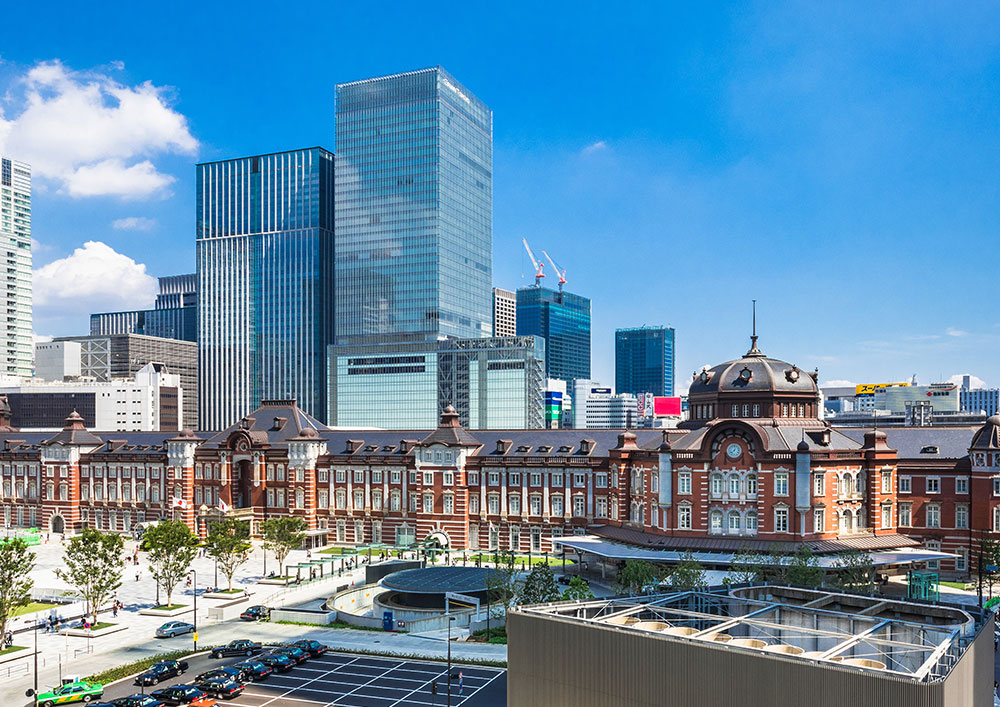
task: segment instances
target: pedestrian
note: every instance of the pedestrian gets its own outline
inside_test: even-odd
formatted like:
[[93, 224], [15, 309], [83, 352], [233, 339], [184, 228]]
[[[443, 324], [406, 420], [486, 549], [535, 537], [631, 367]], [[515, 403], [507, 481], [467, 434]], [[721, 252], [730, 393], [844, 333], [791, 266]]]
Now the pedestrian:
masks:
[[140, 573], [138, 572], [136, 572], [135, 577], [135, 581], [138, 582], [139, 582], [140, 578]]
[[114, 619], [115, 618], [117, 618], [118, 614], [118, 604], [117, 600], [113, 602], [112, 610]]
[[460, 670], [458, 677], [459, 695], [461, 696], [463, 693], [463, 674]]
[[4, 640], [5, 648], [9, 649], [13, 644], [13, 635], [12, 631], [8, 630], [5, 635]]

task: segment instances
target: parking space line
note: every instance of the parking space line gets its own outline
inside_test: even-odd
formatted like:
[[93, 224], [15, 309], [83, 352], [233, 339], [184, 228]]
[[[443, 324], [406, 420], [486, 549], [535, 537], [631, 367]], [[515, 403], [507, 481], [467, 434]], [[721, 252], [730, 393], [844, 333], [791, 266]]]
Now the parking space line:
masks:
[[[359, 690], [384, 677], [394, 670], [406, 664], [405, 662], [401, 662], [385, 671], [380, 675], [373, 678], [369, 682], [359, 686], [355, 689], [339, 698], [348, 697]], [[329, 707], [336, 704], [336, 700], [330, 703], [326, 706]], [[390, 707], [400, 702], [398, 701], [390, 703]], [[392, 698], [384, 698], [388, 702]]]
[[[276, 700], [284, 698], [288, 695], [292, 694], [306, 685], [322, 678], [322, 675], [299, 686], [291, 688], [285, 693], [277, 696], [259, 706], [260, 707], [265, 707]], [[349, 665], [352, 663], [357, 661], [359, 659], [356, 659], [342, 665]], [[322, 703], [310, 700], [309, 701], [320, 704]], [[336, 672], [332, 670], [323, 675], [329, 674], [329, 672]], [[288, 698], [292, 700], [296, 698]], [[300, 701], [306, 701], [305, 699]]]

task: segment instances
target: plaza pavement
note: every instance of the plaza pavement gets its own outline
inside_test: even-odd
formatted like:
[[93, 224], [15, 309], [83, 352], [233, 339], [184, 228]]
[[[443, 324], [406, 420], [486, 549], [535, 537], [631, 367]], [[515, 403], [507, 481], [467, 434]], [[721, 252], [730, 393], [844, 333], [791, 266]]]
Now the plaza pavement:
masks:
[[[86, 675], [155, 654], [193, 647], [191, 634], [168, 639], [154, 639], [154, 630], [168, 620], [191, 621], [191, 612], [170, 618], [138, 615], [139, 610], [157, 605], [155, 581], [151, 577], [145, 555], [140, 552], [138, 566], [129, 562], [123, 569], [123, 581], [116, 597], [126, 606], [115, 620], [108, 611], [101, 614], [101, 619], [128, 625], [125, 630], [97, 638], [68, 637], [58, 634], [38, 633], [39, 688], [58, 684], [60, 675]], [[206, 612], [221, 601], [198, 597], [199, 646], [222, 644], [238, 637], [269, 642], [312, 637], [334, 647], [358, 650], [374, 650], [434, 657], [445, 656], [447, 643], [439, 638], [356, 630], [240, 621], [212, 622]], [[335, 579], [305, 584], [290, 591], [280, 586], [255, 584], [262, 577], [263, 559], [261, 548], [255, 547], [250, 560], [234, 575], [233, 588], [244, 588], [253, 595], [248, 604], [286, 605], [326, 597], [346, 582], [364, 582], [364, 566]], [[34, 660], [29, 649], [23, 657], [0, 664], [0, 704], [20, 704], [25, 701], [24, 691], [33, 685]], [[32, 574], [37, 588], [59, 591], [69, 588], [54, 572], [60, 565], [64, 546], [54, 539], [36, 547], [36, 568]], [[506, 645], [453, 643], [452, 656], [506, 661]], [[49, 611], [13, 619], [16, 645], [33, 646], [34, 632], [27, 629], [40, 617], [48, 617]], [[192, 563], [198, 578], [199, 595], [215, 583], [214, 563], [209, 557], [199, 557]], [[192, 604], [192, 590], [182, 583], [174, 590], [173, 603]], [[292, 564], [306, 560], [306, 551], [294, 551], [285, 563]], [[125, 545], [130, 557], [137, 544], [129, 540]], [[268, 571], [275, 569], [273, 556], [268, 556]], [[219, 574], [219, 586], [226, 588], [225, 578]], [[160, 604], [167, 601], [161, 590]]]

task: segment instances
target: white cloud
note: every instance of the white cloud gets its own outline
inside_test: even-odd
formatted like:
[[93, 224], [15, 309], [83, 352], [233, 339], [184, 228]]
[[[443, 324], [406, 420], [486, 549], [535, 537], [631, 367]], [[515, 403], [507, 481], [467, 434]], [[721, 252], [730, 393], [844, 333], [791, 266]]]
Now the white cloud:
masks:
[[102, 73], [72, 71], [57, 60], [37, 64], [19, 79], [6, 101], [12, 117], [8, 120], [0, 111], [0, 151], [29, 163], [35, 177], [51, 180], [63, 191], [75, 197], [115, 195], [130, 198], [153, 196], [163, 192], [175, 178], [160, 173], [149, 158], [162, 153], [194, 153], [199, 144], [189, 131], [186, 117], [171, 108], [167, 90], [148, 81], [130, 87]]
[[842, 387], [855, 387], [856, 383], [849, 380], [841, 379], [832, 379], [834, 380], [829, 380], [821, 384], [819, 388]]
[[961, 386], [963, 382], [963, 375], [970, 375], [970, 387], [973, 389], [987, 387], [986, 382], [982, 379], [974, 375], [968, 374], [956, 374], [949, 377], [947, 380], [950, 384]]
[[146, 272], [146, 266], [118, 252], [103, 242], [89, 241], [70, 255], [38, 268], [33, 274], [33, 287], [34, 305], [37, 309], [64, 312], [89, 313], [122, 309], [140, 309], [153, 306], [158, 282]]
[[144, 217], [136, 217], [126, 217], [117, 219], [112, 222], [112, 227], [117, 230], [135, 230], [146, 231], [151, 230], [156, 223], [155, 219]]
[[51, 342], [54, 336], [49, 335], [45, 335], [36, 333], [32, 333], [32, 338], [33, 344]]
[[581, 154], [587, 155], [602, 151], [609, 149], [607, 142], [603, 140], [599, 140], [587, 146], [581, 150]]
[[959, 337], [968, 336], [969, 332], [951, 327], [947, 328], [945, 333], [949, 336], [955, 337]]

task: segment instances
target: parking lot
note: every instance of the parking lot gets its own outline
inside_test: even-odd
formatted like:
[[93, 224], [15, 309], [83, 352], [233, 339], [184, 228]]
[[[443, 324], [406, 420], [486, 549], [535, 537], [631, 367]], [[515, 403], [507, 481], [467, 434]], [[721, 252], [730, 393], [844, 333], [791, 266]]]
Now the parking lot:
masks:
[[[232, 700], [220, 701], [220, 706], [243, 707], [330, 707], [336, 706], [367, 707], [401, 707], [409, 705], [445, 706], [447, 697], [447, 665], [441, 663], [335, 653], [331, 652], [321, 656], [315, 657], [285, 673], [275, 673], [259, 683], [248, 683], [243, 694]], [[506, 705], [506, 671], [502, 669], [452, 664], [451, 705], [469, 707], [502, 707]], [[235, 658], [211, 662], [210, 666], [196, 658], [183, 678], [166, 681], [163, 685], [192, 681], [196, 673], [211, 667], [238, 662]], [[129, 682], [113, 686], [106, 691], [105, 699], [138, 692]], [[460, 692], [457, 676], [460, 670], [462, 677], [462, 688]], [[437, 683], [437, 694], [432, 693], [432, 683]]]

